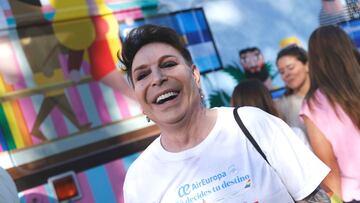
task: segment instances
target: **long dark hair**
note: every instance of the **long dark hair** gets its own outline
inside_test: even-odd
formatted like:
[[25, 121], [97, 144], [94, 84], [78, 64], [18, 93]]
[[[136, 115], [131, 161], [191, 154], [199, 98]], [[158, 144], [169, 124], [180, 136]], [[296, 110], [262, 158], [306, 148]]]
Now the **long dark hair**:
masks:
[[279, 117], [279, 114], [272, 99], [271, 95], [269, 91], [264, 85], [263, 83], [256, 79], [247, 79], [239, 82], [239, 84], [235, 87], [233, 92], [232, 95], [232, 105], [236, 107], [241, 106], [252, 106], [257, 107], [275, 116]]
[[327, 98], [331, 104], [333, 109], [337, 113], [335, 107], [337, 103], [351, 119], [356, 126], [360, 129], [360, 55], [355, 45], [346, 33], [341, 28], [331, 25], [329, 26], [324, 26], [317, 29], [311, 34], [309, 42], [309, 72], [311, 83], [310, 88], [306, 96], [306, 100], [311, 110], [311, 105], [312, 101], [317, 102], [316, 98], [314, 95], [317, 90], [320, 90]]

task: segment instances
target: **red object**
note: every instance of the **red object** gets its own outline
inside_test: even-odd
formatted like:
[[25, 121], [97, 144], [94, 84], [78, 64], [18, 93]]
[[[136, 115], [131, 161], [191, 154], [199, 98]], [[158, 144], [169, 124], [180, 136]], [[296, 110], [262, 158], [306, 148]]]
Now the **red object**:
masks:
[[109, 30], [109, 26], [105, 20], [100, 16], [93, 16], [92, 19], [96, 32], [96, 39], [89, 48], [89, 56], [91, 67], [91, 74], [96, 81], [101, 79], [116, 68], [116, 65], [113, 59], [106, 35]]
[[60, 201], [68, 200], [73, 198], [79, 195], [79, 193], [74, 179], [73, 176], [69, 175], [70, 176], [66, 176], [53, 181], [53, 185], [58, 199]]

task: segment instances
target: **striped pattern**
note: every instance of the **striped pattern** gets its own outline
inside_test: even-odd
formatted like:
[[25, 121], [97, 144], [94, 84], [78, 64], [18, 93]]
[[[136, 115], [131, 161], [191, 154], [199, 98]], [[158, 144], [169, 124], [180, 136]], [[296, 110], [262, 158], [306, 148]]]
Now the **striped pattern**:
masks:
[[[71, 106], [73, 112], [80, 125], [91, 123], [91, 127], [97, 127], [121, 120], [141, 113], [140, 107], [132, 101], [125, 97], [119, 92], [97, 82], [94, 81], [89, 83], [70, 87], [65, 89], [65, 94]], [[41, 94], [37, 94], [29, 97], [25, 97], [0, 103], [0, 152], [9, 150], [18, 149], [41, 143], [42, 141], [30, 134], [45, 96]], [[37, 87], [32, 75], [33, 75], [25, 54], [20, 43], [16, 29], [9, 29], [2, 38], [0, 44], [0, 48], [3, 54], [0, 58], [1, 61], [5, 61], [8, 63], [2, 63], [0, 69], [0, 96], [14, 91]], [[108, 62], [107, 66], [115, 66], [117, 60], [116, 53], [119, 49], [120, 40], [115, 36], [108, 35], [98, 39], [100, 45], [103, 51], [101, 57], [95, 56], [99, 54], [98, 47], [94, 46], [93, 50], [89, 49], [86, 53], [81, 68], [81, 76], [83, 77], [92, 73], [96, 67], [90, 67], [97, 64], [104, 65], [104, 61]], [[78, 130], [72, 122], [65, 117], [59, 108], [55, 107], [41, 124], [40, 129], [49, 141], [50, 140], [65, 137], [78, 132]], [[136, 1], [140, 5], [132, 4], [127, 7], [122, 7], [123, 2], [116, 0], [110, 1], [103, 1], [109, 4], [108, 6], [114, 10], [114, 16], [117, 21], [124, 20], [126, 16], [131, 16], [137, 18], [143, 17], [141, 6], [155, 6], [157, 1], [148, 1], [146, 4]], [[6, 19], [0, 27], [5, 28], [15, 27], [14, 17], [9, 4], [6, 0], [1, 3], [2, 13]], [[53, 20], [55, 9], [51, 6], [52, 0], [42, 0], [43, 5], [42, 10], [48, 20]], [[61, 71], [65, 80], [68, 80], [67, 54], [58, 55]], [[5, 73], [9, 70], [13, 71], [10, 73], [17, 79], [15, 83], [7, 82]], [[101, 23], [111, 23], [106, 16]], [[100, 12], [112, 11], [108, 9]], [[100, 4], [102, 1], [95, 1]]]
[[[130, 156], [120, 159], [114, 161], [101, 166], [96, 167], [77, 174], [77, 178], [79, 183], [82, 195], [82, 198], [75, 203], [124, 203], [123, 194], [123, 184], [127, 168], [139, 155], [139, 152]], [[22, 203], [32, 203], [34, 198], [40, 199], [45, 203], [51, 203], [56, 202], [53, 192], [48, 184], [45, 184], [22, 192], [18, 194]]]

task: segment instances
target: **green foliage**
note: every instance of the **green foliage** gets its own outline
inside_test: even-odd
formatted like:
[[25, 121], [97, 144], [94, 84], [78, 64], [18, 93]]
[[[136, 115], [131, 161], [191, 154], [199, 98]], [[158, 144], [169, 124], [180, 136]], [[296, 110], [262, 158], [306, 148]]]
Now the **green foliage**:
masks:
[[[230, 103], [231, 95], [228, 95], [225, 91], [221, 90], [217, 90], [212, 92], [209, 96], [210, 107], [229, 106], [230, 106]], [[238, 83], [242, 80], [246, 79], [245, 73], [243, 71], [240, 67], [239, 65], [234, 62], [233, 64], [226, 65], [221, 71], [229, 75], [230, 76]], [[271, 74], [272, 70], [272, 65], [268, 61], [265, 65], [266, 70], [269, 72], [271, 79], [275, 78], [278, 74], [280, 72], [276, 71], [275, 73]]]
[[229, 106], [230, 106], [230, 102], [231, 96], [230, 96], [225, 92], [222, 90], [218, 91], [215, 91], [211, 94], [210, 95], [209, 102], [210, 100], [210, 106], [212, 107]]
[[273, 74], [272, 71], [273, 71], [272, 67], [272, 64], [268, 62], [265, 63], [265, 68], [269, 74], [271, 79], [274, 79], [279, 73], [280, 72], [276, 70]]
[[222, 69], [222, 71], [230, 75], [233, 79], [237, 81], [238, 84], [241, 80], [245, 79], [245, 74], [239, 66], [235, 63], [233, 65], [228, 65], [224, 67], [226, 68]]

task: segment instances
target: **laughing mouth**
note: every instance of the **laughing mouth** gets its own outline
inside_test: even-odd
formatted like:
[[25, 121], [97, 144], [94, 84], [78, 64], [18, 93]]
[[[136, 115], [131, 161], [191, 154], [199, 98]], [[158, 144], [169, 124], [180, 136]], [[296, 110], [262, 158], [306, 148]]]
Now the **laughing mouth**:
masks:
[[173, 91], [169, 92], [163, 94], [156, 98], [155, 104], [162, 104], [177, 97], [179, 93], [180, 92], [176, 92]]

